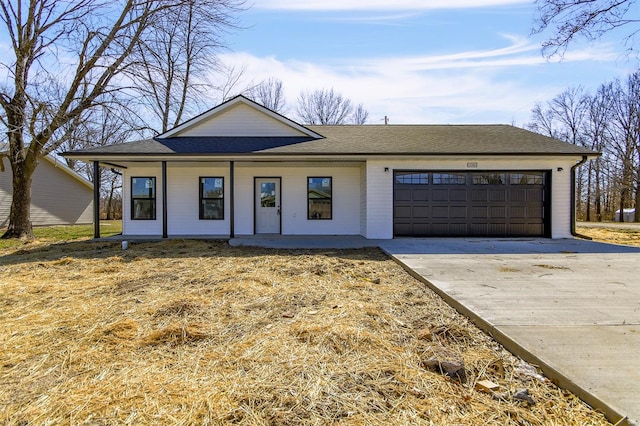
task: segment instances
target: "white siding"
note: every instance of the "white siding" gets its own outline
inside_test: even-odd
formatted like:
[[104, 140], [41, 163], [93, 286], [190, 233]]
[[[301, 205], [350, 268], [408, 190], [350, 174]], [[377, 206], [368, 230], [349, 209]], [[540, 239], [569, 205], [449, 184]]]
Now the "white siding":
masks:
[[[571, 166], [577, 163], [581, 158], [561, 158], [501, 158], [487, 159], [483, 158], [404, 160], [368, 160], [367, 165], [366, 185], [367, 201], [367, 210], [366, 237], [372, 239], [388, 239], [393, 238], [393, 170], [463, 170], [467, 171], [500, 170], [552, 170], [551, 201], [551, 230], [552, 238], [571, 238], [571, 185], [570, 172]], [[466, 165], [470, 162], [476, 163], [477, 167], [470, 168]], [[384, 171], [385, 167], [389, 167], [389, 172]], [[558, 171], [558, 166], [564, 170]]]
[[266, 137], [279, 136], [304, 136], [303, 133], [263, 113], [243, 104], [240, 104], [224, 111], [224, 114], [216, 115], [205, 121], [192, 127], [180, 132], [179, 136], [260, 136]]
[[[368, 161], [367, 164], [366, 184], [367, 204], [366, 208], [367, 214], [366, 228], [367, 230], [365, 237], [371, 239], [388, 239], [393, 238], [393, 170], [389, 161]], [[385, 173], [385, 167], [389, 167], [389, 171]]]
[[[32, 185], [31, 219], [33, 226], [56, 225], [89, 224], [93, 222], [93, 190], [46, 159], [41, 159], [34, 173]], [[7, 226], [12, 198], [12, 178], [10, 166], [5, 161], [5, 172], [0, 172], [0, 226]]]
[[[122, 223], [123, 231], [123, 235], [145, 235], [162, 236], [162, 219], [163, 215], [162, 202], [162, 172], [161, 163], [131, 163], [126, 165], [128, 169], [123, 169], [123, 218]], [[156, 177], [156, 220], [131, 220], [131, 177]]]
[[[572, 238], [571, 229], [571, 174], [570, 169], [576, 162], [565, 162], [564, 165], [561, 163], [555, 163], [552, 174], [551, 197], [551, 235], [553, 239], [566, 238]], [[557, 170], [558, 166], [562, 168], [562, 172]]]
[[[228, 236], [230, 228], [229, 203], [229, 163], [168, 163], [167, 170], [167, 189], [168, 235], [211, 235]], [[199, 181], [199, 177], [224, 177], [224, 220], [199, 220]]]
[[[249, 235], [253, 233], [254, 223], [254, 194], [254, 177], [281, 177], [281, 191], [282, 235], [359, 235], [361, 227], [360, 220], [361, 216], [360, 209], [360, 165], [351, 163], [295, 163], [289, 164], [277, 163], [273, 164], [261, 163], [236, 163], [236, 178], [236, 235]], [[332, 199], [333, 216], [332, 220], [307, 220], [307, 177], [332, 177], [333, 201]]]

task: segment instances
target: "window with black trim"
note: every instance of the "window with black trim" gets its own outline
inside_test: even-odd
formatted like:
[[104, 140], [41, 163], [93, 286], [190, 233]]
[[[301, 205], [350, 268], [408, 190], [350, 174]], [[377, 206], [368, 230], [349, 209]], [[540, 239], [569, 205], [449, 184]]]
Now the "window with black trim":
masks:
[[433, 185], [466, 185], [466, 174], [454, 173], [433, 173]]
[[409, 172], [396, 172], [395, 179], [396, 184], [405, 185], [403, 184], [412, 185], [428, 185], [429, 181], [429, 173]]
[[156, 177], [131, 177], [131, 220], [156, 220]]
[[308, 220], [327, 220], [332, 219], [332, 177], [308, 177]]
[[199, 182], [200, 203], [199, 206], [199, 219], [204, 220], [224, 220], [224, 177], [200, 177]]
[[472, 173], [472, 181], [473, 185], [502, 185], [506, 184], [506, 173]]
[[511, 173], [510, 178], [510, 185], [540, 185], [544, 184], [544, 174], [536, 172], [524, 172], [522, 173]]

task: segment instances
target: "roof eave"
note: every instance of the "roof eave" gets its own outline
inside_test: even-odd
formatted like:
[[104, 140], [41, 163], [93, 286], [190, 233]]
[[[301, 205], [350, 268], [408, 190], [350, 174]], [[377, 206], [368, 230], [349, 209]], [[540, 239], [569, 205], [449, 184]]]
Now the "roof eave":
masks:
[[501, 152], [483, 153], [477, 152], [455, 153], [411, 152], [412, 153], [390, 152], [380, 153], [376, 152], [346, 153], [335, 152], [289, 153], [254, 152], [246, 153], [124, 153], [102, 154], [90, 154], [79, 152], [64, 152], [62, 156], [84, 161], [125, 160], [130, 159], [138, 161], [146, 158], [150, 161], [158, 161], [174, 159], [194, 158], [199, 160], [216, 159], [223, 159], [227, 161], [234, 158], [240, 158], [245, 159], [253, 157], [260, 158], [266, 158], [271, 157], [278, 158], [311, 157], [315, 158], [322, 157], [331, 158], [338, 157], [342, 158], [357, 157], [471, 157], [581, 157], [586, 156], [590, 159], [598, 158], [602, 153], [566, 152], [562, 153], [544, 152], [524, 152], [520, 153], [508, 152]]

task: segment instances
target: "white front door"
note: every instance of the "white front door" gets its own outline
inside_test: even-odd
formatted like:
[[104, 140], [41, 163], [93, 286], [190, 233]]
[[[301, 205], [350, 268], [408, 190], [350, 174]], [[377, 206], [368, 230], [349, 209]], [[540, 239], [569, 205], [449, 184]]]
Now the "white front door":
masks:
[[280, 178], [259, 178], [255, 180], [255, 189], [256, 233], [273, 233], [278, 234], [281, 232], [280, 227]]

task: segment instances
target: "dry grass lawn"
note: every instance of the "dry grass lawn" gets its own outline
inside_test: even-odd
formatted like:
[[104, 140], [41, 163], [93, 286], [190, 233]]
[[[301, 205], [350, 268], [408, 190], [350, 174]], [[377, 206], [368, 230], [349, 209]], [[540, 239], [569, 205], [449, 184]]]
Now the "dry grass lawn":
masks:
[[587, 236], [596, 241], [618, 244], [636, 246], [640, 246], [640, 228], [633, 229], [602, 227], [579, 227], [575, 229], [579, 234]]
[[[574, 396], [558, 388], [502, 348], [378, 250], [336, 251], [279, 251], [231, 247], [221, 242], [187, 241], [135, 244], [123, 252], [118, 243], [77, 242], [54, 244], [32, 244], [0, 251], [0, 425], [82, 424], [91, 425], [123, 424], [368, 425], [487, 425], [597, 425], [609, 423]], [[434, 354], [464, 360], [464, 374], [448, 376], [429, 364]], [[484, 379], [500, 386], [493, 395], [475, 386]], [[536, 404], [514, 398], [514, 393], [526, 388]]]

